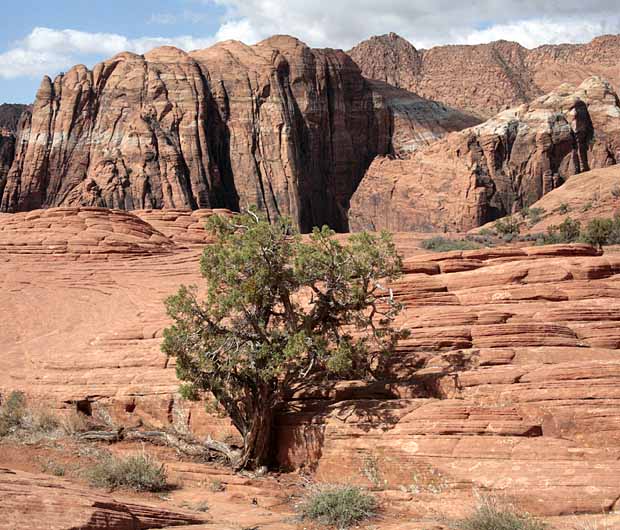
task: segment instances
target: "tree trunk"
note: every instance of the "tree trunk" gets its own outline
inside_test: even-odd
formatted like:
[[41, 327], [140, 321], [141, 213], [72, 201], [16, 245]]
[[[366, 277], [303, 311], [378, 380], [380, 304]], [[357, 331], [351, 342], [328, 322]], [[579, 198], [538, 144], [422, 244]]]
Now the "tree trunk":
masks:
[[274, 401], [268, 397], [268, 393], [266, 391], [259, 401], [255, 406], [253, 413], [253, 418], [250, 426], [244, 437], [244, 448], [240, 459], [235, 467], [238, 469], [255, 469], [268, 464], [271, 447]]

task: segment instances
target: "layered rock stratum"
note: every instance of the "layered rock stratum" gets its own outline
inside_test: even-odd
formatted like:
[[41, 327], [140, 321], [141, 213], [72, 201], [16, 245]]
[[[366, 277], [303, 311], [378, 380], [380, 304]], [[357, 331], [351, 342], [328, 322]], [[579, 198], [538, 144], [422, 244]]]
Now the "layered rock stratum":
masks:
[[578, 88], [565, 83], [550, 93], [531, 102], [503, 112], [484, 123], [449, 135], [400, 159], [379, 156], [370, 167], [351, 200], [350, 226], [353, 230], [368, 229], [372, 230], [387, 229], [392, 231], [425, 230], [454, 231], [467, 230], [519, 210], [530, 205], [574, 175], [592, 169], [615, 165], [620, 157], [620, 103], [616, 94], [607, 82], [596, 76], [584, 81]]
[[[620, 360], [620, 254], [578, 245], [520, 248], [511, 247], [439, 254], [420, 254], [407, 233], [395, 238], [406, 253], [404, 277], [393, 286], [395, 296], [406, 306], [400, 323], [412, 332], [375, 382], [349, 381], [294, 395], [278, 417], [278, 463], [285, 468], [311, 468], [320, 480], [356, 482], [383, 489], [391, 505], [412, 520], [436, 520], [447, 508], [471, 500], [472, 488], [513, 498], [524, 509], [551, 516], [576, 513], [600, 513], [618, 508], [620, 460]], [[119, 424], [149, 428], [175, 427], [223, 439], [236, 436], [227, 421], [179, 398], [174, 367], [159, 350], [162, 329], [167, 325], [162, 300], [182, 283], [200, 283], [196, 218], [214, 213], [140, 211], [133, 213], [93, 208], [52, 210], [0, 215], [0, 309], [7, 317], [0, 328], [1, 365], [0, 392], [20, 389], [53, 408], [97, 414], [103, 410]]]
[[341, 50], [312, 50], [293, 37], [277, 36], [250, 47], [230, 40], [189, 54], [172, 47], [158, 48], [142, 56], [125, 52], [90, 69], [78, 65], [54, 80], [45, 77], [21, 133], [19, 144], [1, 201], [1, 211], [13, 212], [58, 206], [93, 206], [126, 209], [172, 208], [227, 208], [234, 210], [256, 204], [272, 218], [285, 214], [293, 217], [302, 230], [326, 223], [339, 230], [346, 230], [349, 199], [376, 154], [414, 150], [443, 134], [479, 122], [474, 118], [409, 93], [366, 81], [353, 61]]
[[578, 85], [588, 77], [595, 75], [608, 79], [616, 90], [620, 89], [620, 70], [617, 65], [617, 57], [620, 52], [620, 36], [607, 35], [599, 37], [586, 44], [546, 45], [530, 50], [515, 42], [499, 41], [477, 45], [452, 45], [417, 50], [411, 43], [395, 34], [374, 37], [357, 45], [349, 53], [366, 77], [382, 81], [486, 118], [513, 106], [529, 102], [566, 82]]

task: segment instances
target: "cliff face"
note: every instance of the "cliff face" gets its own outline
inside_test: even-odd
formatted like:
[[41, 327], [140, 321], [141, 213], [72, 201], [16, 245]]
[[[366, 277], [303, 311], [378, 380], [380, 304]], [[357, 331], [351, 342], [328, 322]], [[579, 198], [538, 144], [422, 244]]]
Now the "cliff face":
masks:
[[450, 135], [402, 160], [379, 157], [371, 166], [351, 201], [350, 224], [352, 229], [424, 230], [467, 230], [530, 205], [574, 174], [615, 164], [620, 156], [620, 102], [610, 85], [598, 78], [589, 78], [578, 89], [564, 84], [559, 89], [528, 104], [503, 112], [485, 123]]
[[[95, 206], [126, 209], [226, 207], [235, 210], [255, 203], [271, 216], [292, 215], [303, 231], [326, 222], [338, 230], [346, 230], [348, 201], [374, 157], [392, 150], [392, 136], [396, 128], [392, 100], [364, 80], [358, 68], [344, 52], [330, 50], [312, 50], [294, 38], [279, 36], [250, 47], [237, 42], [225, 42], [208, 49], [187, 54], [172, 47], [159, 48], [143, 56], [124, 53], [89, 70], [80, 65], [52, 81], [45, 77], [36, 97], [31, 117], [24, 127], [2, 199], [1, 210], [11, 212], [58, 206]], [[472, 123], [472, 118], [451, 112], [444, 113], [429, 126], [432, 134], [424, 136], [416, 125], [417, 144]], [[401, 91], [399, 109], [423, 103], [423, 99]], [[402, 142], [411, 144], [412, 128], [404, 130]], [[430, 101], [421, 105], [434, 108]]]
[[15, 151], [15, 138], [20, 122], [20, 118], [27, 108], [27, 105], [7, 104], [0, 104], [0, 198], [2, 197], [7, 175], [13, 162]]
[[530, 101], [552, 90], [561, 83], [569, 82], [577, 85], [594, 74], [608, 79], [617, 90], [620, 85], [620, 73], [617, 67], [617, 58], [620, 51], [620, 36], [603, 36], [583, 45], [549, 45], [530, 50], [514, 42], [499, 41], [480, 45], [439, 46], [428, 50], [417, 50], [409, 42], [395, 34], [390, 34], [372, 38], [359, 44], [349, 52], [366, 77], [384, 81], [399, 87], [415, 92], [424, 97], [441, 101], [451, 106], [488, 118], [500, 111]]

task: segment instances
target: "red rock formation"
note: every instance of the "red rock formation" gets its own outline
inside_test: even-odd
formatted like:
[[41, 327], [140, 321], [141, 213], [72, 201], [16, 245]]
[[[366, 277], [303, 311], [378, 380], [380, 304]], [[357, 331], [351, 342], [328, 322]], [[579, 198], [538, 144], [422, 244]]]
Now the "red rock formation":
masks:
[[126, 530], [167, 528], [207, 522], [207, 518], [198, 514], [185, 513], [151, 505], [120, 501], [108, 494], [91, 491], [62, 479], [0, 468], [0, 508], [2, 515], [0, 522], [0, 529], [7, 530], [27, 529], [32, 530], [104, 529], [116, 530]]
[[373, 162], [351, 201], [350, 225], [353, 230], [367, 229], [400, 231], [413, 230], [467, 230], [530, 205], [546, 193], [559, 186], [570, 176], [594, 168], [605, 167], [616, 163], [620, 155], [620, 101], [607, 83], [598, 78], [589, 78], [578, 89], [564, 84], [555, 91], [528, 104], [503, 112], [483, 124], [455, 133], [413, 153], [408, 159], [400, 160], [379, 157]]
[[411, 149], [443, 133], [472, 124], [472, 119], [401, 90], [397, 95], [366, 83], [357, 67], [343, 51], [311, 49], [292, 37], [277, 36], [252, 46], [230, 41], [190, 54], [165, 46], [141, 56], [126, 52], [96, 66], [92, 72], [80, 65], [52, 81], [45, 77], [34, 103], [31, 120], [25, 124], [1, 204], [2, 211], [19, 211], [56, 206], [102, 206], [125, 209], [225, 207], [234, 210], [256, 203], [272, 217], [284, 214], [294, 217], [303, 231], [327, 222], [340, 231], [347, 228], [346, 212], [351, 195], [375, 155], [391, 152], [393, 130], [400, 131], [395, 140], [396, 148]]
[[6, 178], [14, 158], [15, 150], [15, 137], [19, 127], [20, 117], [27, 109], [27, 105], [20, 105], [2, 104], [0, 107], [0, 200], [6, 183]]
[[545, 232], [550, 225], [560, 225], [567, 217], [580, 222], [585, 226], [587, 222], [595, 218], [610, 218], [620, 214], [620, 166], [616, 165], [611, 167], [589, 171], [571, 177], [560, 187], [547, 194], [531, 206], [531, 210], [537, 209], [540, 213], [535, 219], [522, 215], [516, 217], [522, 222], [521, 227], [522, 233], [540, 234]]
[[504, 109], [533, 100], [537, 97], [552, 90], [561, 83], [569, 82], [577, 85], [592, 75], [597, 75], [608, 79], [616, 89], [620, 89], [620, 76], [617, 66], [617, 57], [620, 52], [620, 36], [602, 36], [585, 45], [549, 45], [529, 50], [514, 42], [501, 41], [472, 46], [441, 46], [426, 50], [416, 50], [409, 42], [395, 34], [390, 34], [372, 38], [359, 44], [349, 52], [366, 77], [384, 81], [419, 94], [424, 97], [441, 101], [449, 105], [487, 118]]

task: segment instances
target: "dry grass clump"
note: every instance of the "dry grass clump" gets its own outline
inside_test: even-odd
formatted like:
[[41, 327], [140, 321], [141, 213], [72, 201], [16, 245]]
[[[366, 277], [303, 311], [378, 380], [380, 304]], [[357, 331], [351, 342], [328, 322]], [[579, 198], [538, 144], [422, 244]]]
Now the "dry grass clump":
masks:
[[359, 522], [375, 515], [377, 505], [376, 498], [360, 487], [345, 485], [318, 485], [311, 488], [309, 493], [298, 506], [298, 510], [303, 518], [310, 519], [322, 524], [335, 526], [339, 529], [346, 529]]
[[145, 453], [140, 453], [124, 457], [119, 457], [105, 452], [91, 468], [86, 471], [86, 475], [92, 485], [109, 489], [126, 488], [138, 491], [160, 492], [166, 490], [168, 486], [167, 479], [167, 473], [164, 465], [159, 463], [151, 456]]
[[546, 524], [526, 513], [520, 512], [510, 505], [502, 504], [498, 500], [487, 497], [481, 497], [475, 510], [471, 515], [465, 518], [451, 521], [448, 522], [448, 527], [457, 530], [544, 530], [548, 528]]

